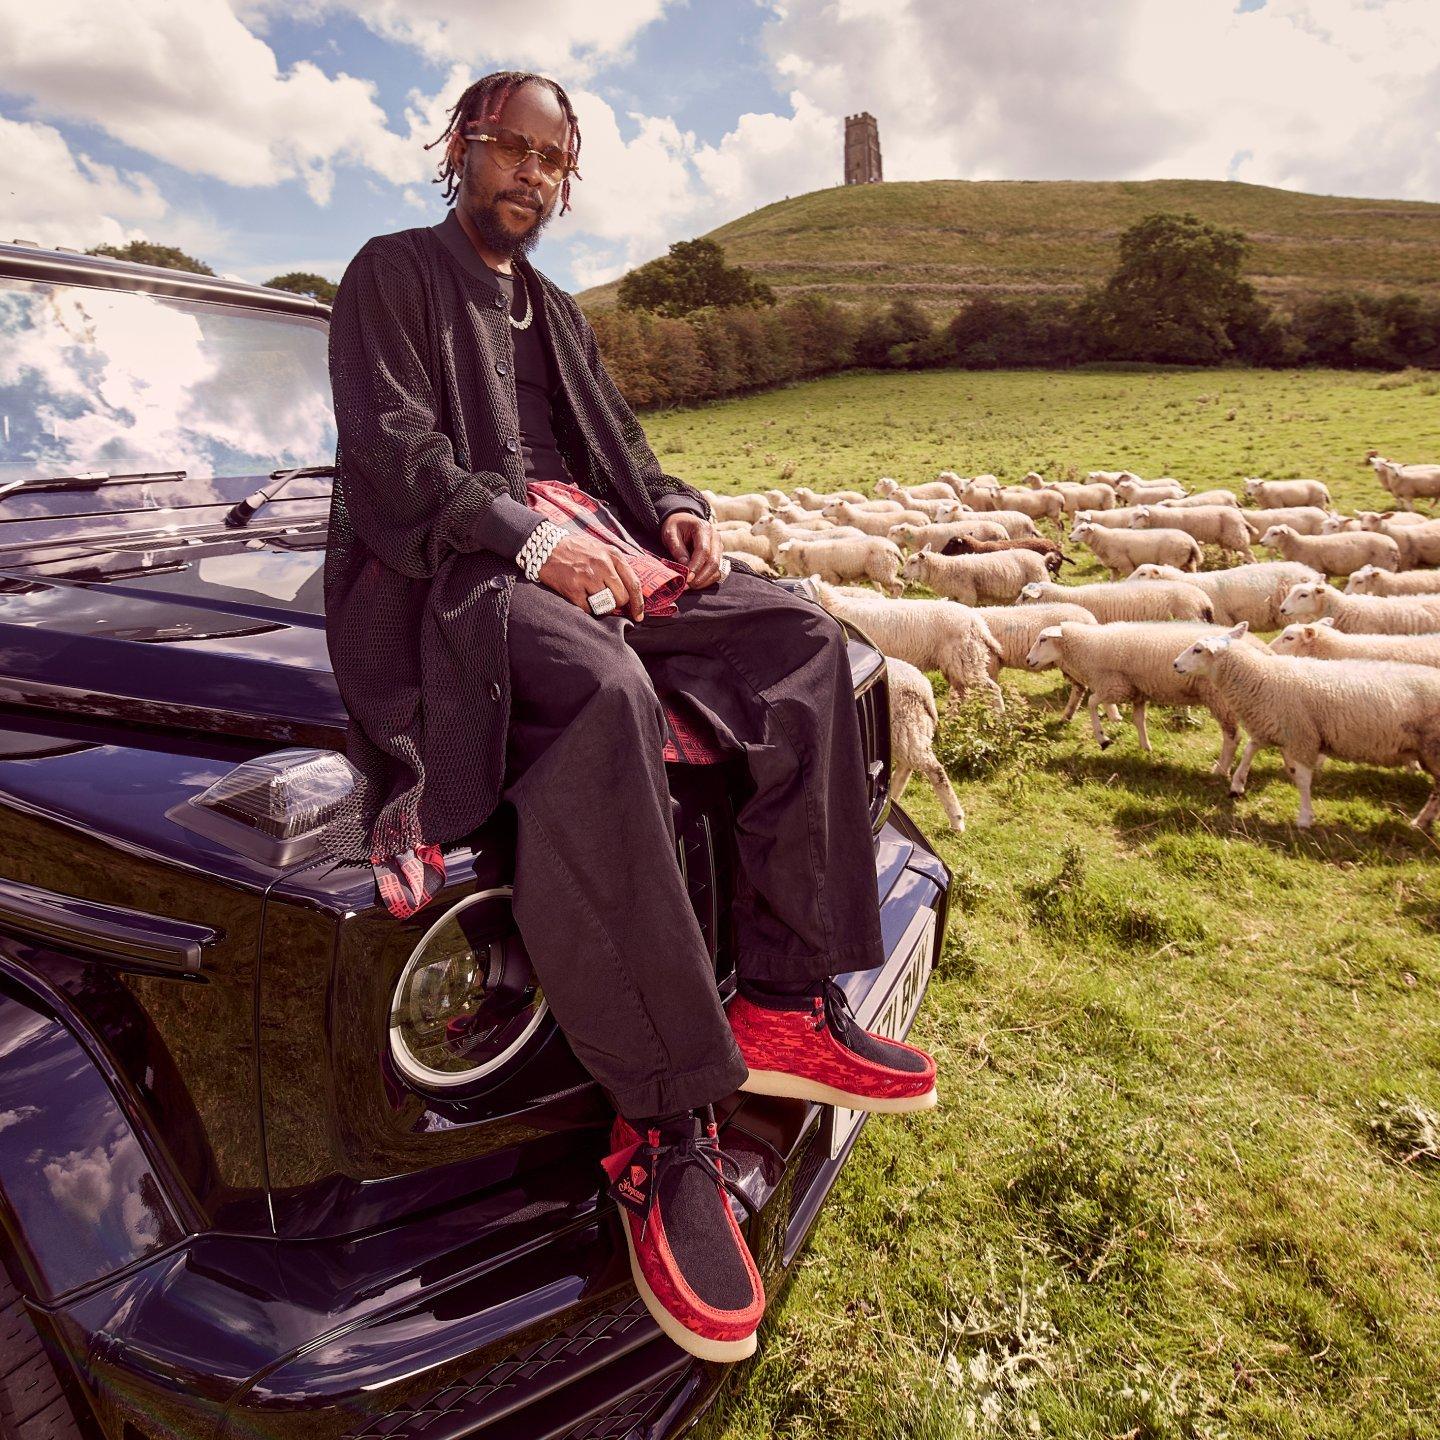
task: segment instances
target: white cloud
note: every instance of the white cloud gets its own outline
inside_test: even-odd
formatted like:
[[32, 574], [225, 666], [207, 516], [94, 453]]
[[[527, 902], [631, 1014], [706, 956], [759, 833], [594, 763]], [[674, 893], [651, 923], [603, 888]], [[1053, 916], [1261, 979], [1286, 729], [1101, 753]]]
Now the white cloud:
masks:
[[267, 12], [316, 16], [329, 12], [350, 12], [381, 37], [409, 45], [437, 63], [462, 62], [478, 67], [556, 71], [580, 79], [621, 57], [639, 32], [661, 16], [670, 0], [541, 0], [308, 0], [297, 6], [293, 0], [248, 0], [241, 13], [263, 20]]

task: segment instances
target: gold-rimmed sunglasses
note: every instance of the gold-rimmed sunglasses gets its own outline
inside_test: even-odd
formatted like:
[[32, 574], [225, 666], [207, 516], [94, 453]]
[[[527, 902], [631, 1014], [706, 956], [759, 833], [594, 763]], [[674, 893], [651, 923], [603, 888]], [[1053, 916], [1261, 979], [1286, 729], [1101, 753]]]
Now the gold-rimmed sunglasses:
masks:
[[567, 178], [578, 180], [582, 178], [570, 157], [552, 146], [542, 151], [529, 146], [511, 132], [496, 134], [471, 126], [464, 131], [463, 138], [467, 141], [476, 141], [490, 144], [490, 155], [502, 169], [514, 171], [530, 153], [536, 156], [541, 176], [550, 184], [557, 184]]

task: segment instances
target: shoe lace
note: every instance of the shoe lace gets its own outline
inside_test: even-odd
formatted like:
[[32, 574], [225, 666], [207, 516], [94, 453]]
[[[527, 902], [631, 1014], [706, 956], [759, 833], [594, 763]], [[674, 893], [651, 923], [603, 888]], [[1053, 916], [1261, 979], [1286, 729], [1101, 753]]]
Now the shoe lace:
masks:
[[725, 1173], [726, 1164], [734, 1166], [738, 1177], [739, 1163], [720, 1148], [713, 1106], [706, 1106], [703, 1134], [666, 1142], [659, 1129], [650, 1129], [645, 1140], [649, 1176], [647, 1191], [649, 1199], [641, 1229], [641, 1241], [645, 1238], [650, 1215], [658, 1201], [658, 1174], [662, 1157], [668, 1166], [696, 1166], [708, 1178], [740, 1201], [748, 1219], [754, 1221], [758, 1209], [735, 1180]]
[[853, 1029], [862, 1029], [845, 991], [831, 980], [827, 979], [824, 983], [823, 997], [816, 997], [816, 1030], [822, 1029], [827, 1019], [832, 1030], [841, 1037], [842, 1041], [847, 1041]]

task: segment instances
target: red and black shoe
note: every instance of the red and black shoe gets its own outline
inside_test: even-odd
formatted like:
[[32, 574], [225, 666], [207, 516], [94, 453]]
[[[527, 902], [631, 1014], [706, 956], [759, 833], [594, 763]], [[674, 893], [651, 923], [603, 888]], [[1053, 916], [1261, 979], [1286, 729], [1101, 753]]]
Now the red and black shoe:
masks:
[[722, 1170], [727, 1160], [719, 1145], [712, 1111], [703, 1128], [693, 1116], [684, 1129], [650, 1128], [643, 1136], [618, 1115], [612, 1130], [612, 1152], [602, 1162], [620, 1212], [635, 1282], [644, 1303], [664, 1333], [686, 1351], [704, 1360], [734, 1362], [753, 1354], [766, 1300], [762, 1281], [726, 1196], [733, 1192], [749, 1212], [749, 1201]]
[[728, 1011], [734, 1037], [750, 1071], [741, 1091], [808, 1100], [872, 1112], [903, 1113], [933, 1108], [937, 1103], [936, 1068], [933, 1058], [922, 1049], [865, 1031], [854, 1017], [843, 991], [827, 979], [816, 993], [796, 996], [774, 995], [747, 988], [733, 997]]

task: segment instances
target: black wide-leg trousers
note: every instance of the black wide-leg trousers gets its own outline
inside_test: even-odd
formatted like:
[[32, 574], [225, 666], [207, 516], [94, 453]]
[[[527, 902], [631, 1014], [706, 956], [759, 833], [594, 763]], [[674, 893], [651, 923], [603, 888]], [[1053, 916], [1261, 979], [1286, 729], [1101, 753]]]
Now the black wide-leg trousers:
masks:
[[658, 692], [684, 695], [728, 752], [743, 753], [748, 783], [736, 801], [737, 881], [732, 914], [738, 974], [757, 980], [801, 980], [879, 966], [884, 960], [863, 756], [844, 631], [820, 606], [739, 568], [713, 587], [684, 592], [672, 617], [594, 617], [539, 583], [518, 581], [512, 589], [508, 626], [511, 705], [504, 795], [516, 818], [514, 917], [554, 1016], [580, 1059], [630, 1119], [713, 1103], [733, 1091], [747, 1073], [718, 997], [711, 963], [681, 875], [662, 751], [666, 730]]

